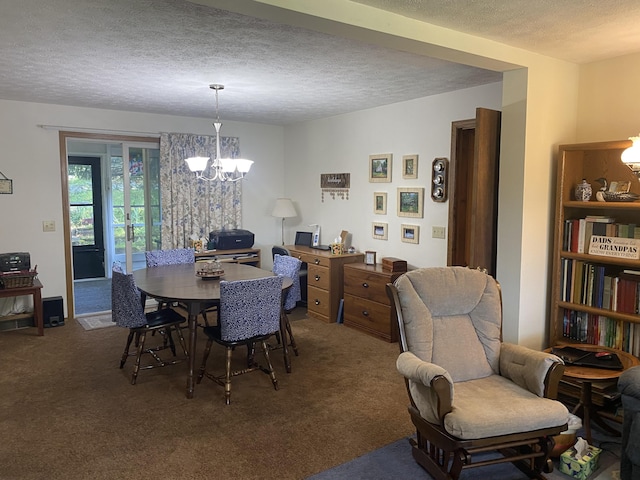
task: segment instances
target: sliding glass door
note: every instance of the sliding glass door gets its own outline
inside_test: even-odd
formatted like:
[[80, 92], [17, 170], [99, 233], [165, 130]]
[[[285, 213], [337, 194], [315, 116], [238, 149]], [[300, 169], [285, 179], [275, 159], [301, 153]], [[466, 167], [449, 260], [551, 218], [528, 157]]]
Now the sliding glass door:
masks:
[[110, 156], [110, 176], [111, 180], [110, 197], [110, 229], [112, 240], [114, 259], [126, 265], [126, 270], [130, 272], [145, 266], [144, 251], [160, 249], [160, 227], [159, 150], [157, 145], [143, 144], [123, 143], [119, 153], [114, 147]]

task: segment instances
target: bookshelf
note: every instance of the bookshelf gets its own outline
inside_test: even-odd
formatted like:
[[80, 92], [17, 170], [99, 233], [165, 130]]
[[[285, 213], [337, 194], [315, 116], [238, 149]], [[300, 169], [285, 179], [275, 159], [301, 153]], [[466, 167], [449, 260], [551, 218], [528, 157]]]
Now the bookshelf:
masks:
[[[595, 180], [604, 176], [608, 182], [630, 181], [630, 192], [640, 193], [640, 181], [620, 159], [621, 152], [632, 144], [629, 140], [580, 144], [560, 145], [557, 172], [556, 212], [553, 255], [552, 298], [549, 335], [550, 346], [568, 343], [585, 343], [605, 346], [629, 352], [638, 357], [640, 353], [640, 276], [623, 271], [640, 272], [640, 259], [589, 254], [590, 236], [596, 227], [600, 236], [640, 239], [640, 202], [598, 202], [595, 195], [601, 185]], [[574, 201], [574, 188], [584, 178], [593, 186], [593, 196], [589, 202]], [[583, 239], [584, 245], [578, 249], [574, 238], [578, 230]], [[601, 225], [593, 228], [594, 223], [608, 223], [608, 230]], [[581, 220], [583, 231], [574, 225]], [[622, 282], [626, 286], [623, 293]], [[624, 297], [624, 307], [620, 303]]]

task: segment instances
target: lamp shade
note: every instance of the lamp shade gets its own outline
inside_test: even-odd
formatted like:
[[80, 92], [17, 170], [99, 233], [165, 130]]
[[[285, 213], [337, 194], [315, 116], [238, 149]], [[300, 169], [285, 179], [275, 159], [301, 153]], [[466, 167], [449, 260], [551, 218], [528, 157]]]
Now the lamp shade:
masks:
[[277, 217], [284, 218], [288, 218], [297, 216], [296, 210], [290, 198], [277, 198], [274, 208], [272, 212], [272, 216]]
[[201, 172], [205, 170], [210, 157], [192, 157], [184, 160], [187, 162], [189, 169], [193, 172]]
[[640, 136], [635, 137], [629, 137], [629, 139], [633, 141], [632, 146], [623, 151], [621, 158], [622, 162], [628, 164], [633, 164], [640, 163]]

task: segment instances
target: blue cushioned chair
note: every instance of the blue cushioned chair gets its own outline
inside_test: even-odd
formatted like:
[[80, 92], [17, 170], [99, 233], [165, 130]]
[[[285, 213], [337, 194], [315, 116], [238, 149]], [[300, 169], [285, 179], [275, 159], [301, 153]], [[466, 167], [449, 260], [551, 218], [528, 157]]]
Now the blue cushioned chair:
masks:
[[[195, 251], [191, 248], [182, 248], [178, 249], [145, 251], [146, 268], [166, 265], [185, 264], [191, 264], [195, 263]], [[207, 304], [200, 312], [204, 320], [205, 326], [209, 325], [207, 316], [207, 312], [213, 312], [217, 310], [215, 304]], [[180, 304], [176, 305], [187, 311], [186, 306]], [[164, 306], [162, 302], [159, 302], [159, 309]]]
[[[296, 307], [297, 303], [301, 298], [301, 289], [298, 277], [302, 262], [298, 259], [292, 256], [275, 254], [272, 272], [277, 275], [287, 277], [292, 280], [292, 286], [288, 289], [284, 295], [282, 317], [283, 328], [282, 334], [284, 338], [282, 338], [282, 345], [288, 343], [292, 348], [296, 356], [298, 356], [298, 350], [287, 314]], [[285, 365], [288, 372], [292, 371], [286, 354], [285, 357]], [[286, 335], [290, 338], [287, 340]]]
[[[135, 355], [136, 359], [131, 379], [131, 384], [136, 384], [139, 370], [175, 364], [182, 360], [165, 361], [158, 355], [158, 351], [168, 348], [166, 344], [151, 348], [145, 348], [146, 333], [160, 331], [165, 334], [174, 357], [176, 356], [175, 345], [171, 333], [172, 329], [177, 333], [185, 358], [188, 357], [186, 346], [180, 327], [179, 327], [186, 319], [170, 308], [166, 308], [144, 314], [140, 293], [131, 274], [125, 274], [120, 264], [115, 261], [112, 271], [112, 319], [120, 327], [130, 328], [125, 350], [121, 358], [120, 366], [122, 370], [128, 357]], [[140, 367], [141, 359], [143, 352], [151, 355], [156, 362]], [[136, 353], [129, 353], [130, 346], [135, 336]]]
[[[278, 389], [277, 379], [269, 356], [269, 350], [266, 340], [280, 330], [280, 323], [283, 277], [273, 276], [258, 279], [220, 282], [220, 300], [218, 325], [203, 328], [208, 338], [197, 382], [201, 381], [204, 376], [225, 387], [225, 402], [230, 405], [231, 385], [231, 377], [257, 370], [261, 370], [269, 375], [275, 389]], [[206, 370], [207, 359], [214, 341], [226, 348], [226, 374], [216, 376]], [[231, 371], [232, 350], [238, 345], [246, 345], [249, 349], [248, 367], [237, 371]], [[261, 345], [267, 365], [262, 367], [253, 359], [253, 347], [257, 342]]]

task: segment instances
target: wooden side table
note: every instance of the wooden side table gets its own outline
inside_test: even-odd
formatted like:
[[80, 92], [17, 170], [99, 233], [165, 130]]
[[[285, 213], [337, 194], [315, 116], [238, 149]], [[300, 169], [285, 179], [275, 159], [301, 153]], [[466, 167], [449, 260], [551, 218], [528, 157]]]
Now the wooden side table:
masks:
[[592, 400], [592, 382], [598, 382], [615, 384], [619, 376], [627, 369], [640, 364], [640, 360], [632, 354], [619, 350], [598, 345], [582, 344], [560, 345], [561, 346], [569, 346], [588, 351], [609, 351], [617, 354], [623, 366], [623, 370], [613, 370], [580, 366], [566, 365], [563, 377], [578, 382], [581, 386], [579, 403], [574, 407], [572, 413], [579, 416], [578, 413], [582, 412], [583, 425], [587, 442], [591, 444], [592, 439], [591, 430], [591, 422], [592, 420], [611, 433], [618, 435], [621, 434], [610, 427], [602, 418]]
[[0, 289], [0, 297], [13, 297], [27, 295], [33, 295], [34, 310], [33, 315], [35, 324], [37, 328], [37, 333], [40, 337], [44, 335], [43, 309], [41, 291], [43, 287], [42, 283], [36, 278], [33, 282], [33, 286]]

